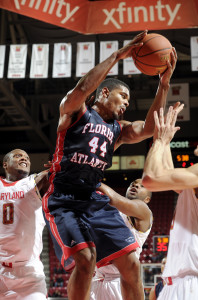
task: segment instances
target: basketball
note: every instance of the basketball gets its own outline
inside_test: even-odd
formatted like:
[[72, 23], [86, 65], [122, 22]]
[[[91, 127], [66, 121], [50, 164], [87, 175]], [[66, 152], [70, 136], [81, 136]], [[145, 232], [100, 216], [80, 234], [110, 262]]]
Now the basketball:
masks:
[[132, 57], [137, 68], [143, 73], [151, 76], [158, 75], [164, 72], [167, 68], [166, 60], [170, 60], [171, 62], [171, 58], [170, 54], [172, 50], [172, 46], [169, 40], [163, 36], [159, 34], [153, 33], [149, 34], [148, 34], [142, 39], [143, 45], [141, 46], [133, 49], [132, 52]]

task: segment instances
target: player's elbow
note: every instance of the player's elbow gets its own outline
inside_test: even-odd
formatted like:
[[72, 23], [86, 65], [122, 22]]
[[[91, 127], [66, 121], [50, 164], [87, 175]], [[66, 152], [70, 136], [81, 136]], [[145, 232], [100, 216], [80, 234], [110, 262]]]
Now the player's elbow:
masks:
[[147, 174], [143, 174], [142, 183], [146, 189], [151, 190], [149, 191], [153, 191], [153, 189], [155, 186], [155, 179], [151, 176]]

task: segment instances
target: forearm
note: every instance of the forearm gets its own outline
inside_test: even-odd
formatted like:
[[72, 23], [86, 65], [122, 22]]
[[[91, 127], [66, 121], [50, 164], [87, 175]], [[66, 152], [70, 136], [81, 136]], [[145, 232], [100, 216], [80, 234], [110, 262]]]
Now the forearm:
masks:
[[165, 169], [174, 169], [174, 166], [172, 156], [170, 145], [171, 144], [167, 144], [164, 149], [163, 162], [162, 161], [164, 168]]
[[154, 119], [153, 116], [154, 111], [159, 111], [159, 110], [162, 106], [164, 109], [166, 102], [167, 96], [169, 89], [169, 84], [163, 85], [160, 80], [159, 84], [155, 98], [147, 114], [145, 122], [144, 130], [144, 134], [148, 136], [152, 136], [154, 131], [155, 125]]
[[77, 87], [80, 87], [83, 91], [83, 93], [86, 93], [86, 96], [89, 96], [92, 92], [96, 90], [96, 89], [100, 84], [106, 77], [112, 67], [118, 62], [119, 58], [118, 51], [115, 52], [105, 60], [97, 65], [92, 69], [83, 77], [80, 79], [77, 85]]
[[143, 183], [148, 189], [149, 187], [148, 185], [152, 183], [153, 179], [159, 176], [163, 173], [164, 169], [163, 159], [164, 153], [164, 145], [162, 140], [156, 139], [149, 151], [145, 162], [143, 176]]

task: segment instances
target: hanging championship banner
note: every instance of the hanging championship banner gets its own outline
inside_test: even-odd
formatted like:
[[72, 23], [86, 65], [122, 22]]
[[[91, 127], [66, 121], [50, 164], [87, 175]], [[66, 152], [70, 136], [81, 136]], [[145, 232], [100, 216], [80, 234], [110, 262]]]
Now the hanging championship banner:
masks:
[[30, 72], [30, 78], [47, 78], [48, 76], [48, 66], [49, 48], [49, 44], [33, 44], [32, 51], [31, 63]]
[[180, 104], [184, 103], [184, 108], [179, 114], [177, 118], [178, 121], [189, 121], [190, 119], [190, 112], [189, 93], [189, 84], [187, 83], [180, 83], [176, 84], [170, 84], [170, 88], [167, 97], [166, 110], [168, 110], [169, 106], [172, 106], [178, 101], [182, 103]]
[[198, 27], [198, 0], [192, 0], [127, 0], [99, 1], [77, 0], [4, 0], [0, 0], [0, 7], [14, 12], [18, 14], [22, 14], [42, 21], [62, 27], [85, 34], [90, 34], [118, 32], [142, 31], [146, 29], [151, 30], [156, 30], [186, 28]]
[[26, 65], [27, 53], [27, 45], [10, 45], [9, 61], [8, 66], [8, 72], [7, 77], [10, 78], [25, 78]]
[[[107, 58], [114, 52], [118, 50], [118, 41], [101, 41], [100, 44], [100, 62], [104, 61]], [[116, 63], [112, 68], [107, 75], [118, 75], [118, 63]]]
[[[141, 74], [141, 70], [140, 72], [136, 67], [132, 58], [133, 57], [130, 57], [123, 60], [123, 73], [124, 75], [135, 74]], [[124, 46], [130, 42], [130, 40], [126, 40], [123, 42], [123, 46]]]
[[4, 72], [5, 55], [6, 46], [4, 45], [0, 45], [0, 78], [3, 78]]
[[71, 62], [72, 48], [70, 43], [56, 43], [54, 44], [53, 63], [53, 68], [52, 77], [55, 78], [67, 77], [71, 77]]
[[191, 37], [190, 43], [191, 47], [191, 70], [194, 71], [198, 71], [198, 36], [193, 36], [195, 37]]
[[77, 47], [76, 66], [76, 77], [81, 77], [83, 76], [95, 66], [95, 43], [93, 42], [79, 42], [78, 44], [77, 42]]

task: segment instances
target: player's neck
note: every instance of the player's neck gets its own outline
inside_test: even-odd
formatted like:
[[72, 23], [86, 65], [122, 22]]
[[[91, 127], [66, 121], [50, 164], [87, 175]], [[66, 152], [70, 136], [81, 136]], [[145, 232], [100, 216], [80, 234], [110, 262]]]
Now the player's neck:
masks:
[[12, 174], [8, 173], [6, 175], [6, 181], [11, 182], [19, 181], [20, 180], [27, 177], [29, 175], [25, 173], [16, 172], [16, 174]]

